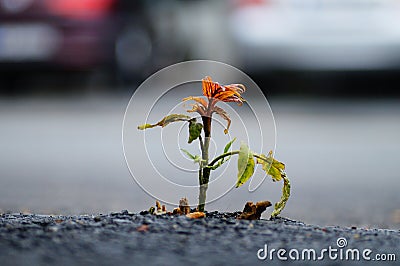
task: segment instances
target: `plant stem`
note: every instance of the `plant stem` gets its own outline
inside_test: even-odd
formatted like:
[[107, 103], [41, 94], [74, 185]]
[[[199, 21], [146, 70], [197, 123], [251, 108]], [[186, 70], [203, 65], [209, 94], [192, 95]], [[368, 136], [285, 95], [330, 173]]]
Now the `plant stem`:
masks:
[[202, 154], [202, 158], [203, 162], [200, 166], [199, 173], [199, 197], [198, 210], [200, 211], [204, 211], [205, 204], [206, 200], [206, 192], [208, 188], [208, 185], [210, 174], [211, 169], [202, 167], [208, 165], [209, 155], [208, 153], [211, 135], [211, 121], [212, 121], [211, 117], [206, 116], [202, 116], [204, 135], [204, 144], [202, 138], [200, 138], [200, 142]]
[[[211, 167], [212, 166], [219, 161], [219, 160], [225, 158], [223, 157], [231, 156], [237, 154], [239, 154], [239, 152], [237, 149], [236, 151], [232, 151], [224, 153], [218, 156], [211, 161], [207, 166]], [[265, 158], [257, 154], [253, 153], [253, 157], [255, 157], [264, 161], [265, 161], [269, 162]]]
[[[203, 162], [200, 162], [199, 167], [198, 175], [200, 187], [199, 195], [199, 207], [200, 205], [201, 198], [203, 198], [203, 196], [200, 196], [202, 193], [201, 185], [203, 181], [203, 166], [204, 168]], [[200, 134], [199, 138], [201, 153], [203, 157], [204, 149], [204, 145], [203, 140]]]
[[[200, 146], [202, 155], [202, 162], [200, 163], [199, 174], [199, 195], [198, 208], [197, 206], [198, 211], [204, 211], [206, 199], [206, 194], [208, 187], [209, 179], [210, 177], [211, 167], [205, 167], [208, 166], [212, 166], [221, 159], [225, 157], [230, 155], [239, 154], [239, 151], [233, 151], [225, 153], [217, 157], [209, 163], [209, 147], [211, 136], [211, 124], [212, 120], [211, 115], [212, 113], [208, 109], [209, 116], [202, 116], [203, 127], [204, 135], [204, 139], [199, 135]], [[253, 154], [253, 156], [262, 160], [266, 159], [257, 154]]]
[[201, 151], [202, 155], [204, 151], [204, 146], [202, 137], [200, 136], [202, 135], [199, 135], [199, 139]]
[[224, 158], [225, 157], [237, 154], [239, 154], [239, 151], [233, 151], [225, 153], [224, 153], [218, 156], [211, 161], [207, 166], [211, 167], [212, 166], [219, 161], [219, 160]]

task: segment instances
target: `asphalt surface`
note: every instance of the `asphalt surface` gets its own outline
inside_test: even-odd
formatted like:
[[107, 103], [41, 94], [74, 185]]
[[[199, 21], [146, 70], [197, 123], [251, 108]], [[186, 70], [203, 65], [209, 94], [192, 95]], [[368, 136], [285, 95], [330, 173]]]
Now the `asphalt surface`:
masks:
[[[237, 213], [224, 213], [212, 212], [202, 219], [189, 219], [184, 216], [152, 215], [145, 212], [138, 214], [122, 211], [105, 215], [55, 216], [42, 215], [4, 214], [0, 215], [0, 260], [2, 266], [11, 265], [266, 265], [276, 265], [290, 262], [297, 265], [314, 263], [320, 265], [377, 265], [376, 259], [386, 258], [380, 265], [398, 265], [400, 246], [400, 230], [392, 230], [314, 226], [282, 218], [250, 221], [236, 219]], [[285, 249], [287, 253], [282, 253], [279, 258], [276, 252], [264, 258], [265, 244], [269, 255], [271, 250]], [[298, 261], [294, 250], [298, 250], [299, 254]], [[313, 252], [309, 253], [310, 248], [315, 251], [315, 258]], [[286, 257], [288, 261], [280, 260]], [[327, 249], [324, 254], [323, 249]]]
[[[125, 209], [136, 213], [154, 204], [154, 199], [147, 194], [135, 183], [126, 166], [122, 150], [121, 136], [123, 115], [130, 95], [105, 95], [104, 97], [22, 98], [0, 99], [1, 148], [0, 157], [0, 212], [25, 212], [51, 214], [107, 213]], [[400, 141], [400, 105], [397, 99], [341, 100], [285, 98], [269, 100], [274, 113], [277, 130], [276, 157], [286, 163], [287, 172], [292, 184], [292, 195], [282, 215], [311, 224], [350, 226], [399, 229], [400, 225], [399, 191]], [[240, 210], [246, 201], [269, 200], [274, 203], [279, 199], [281, 185], [267, 180], [256, 193], [242, 193], [235, 190], [219, 200], [208, 205], [207, 210], [232, 211]], [[176, 204], [182, 196], [194, 197], [198, 195], [176, 195]], [[155, 183], [154, 188], [162, 190]]]

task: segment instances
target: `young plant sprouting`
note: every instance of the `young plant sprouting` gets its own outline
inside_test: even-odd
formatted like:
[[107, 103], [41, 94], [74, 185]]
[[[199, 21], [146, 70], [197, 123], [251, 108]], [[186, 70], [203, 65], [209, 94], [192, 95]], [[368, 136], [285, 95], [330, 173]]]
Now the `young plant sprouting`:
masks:
[[273, 181], [278, 181], [283, 180], [283, 186], [281, 200], [275, 204], [271, 217], [277, 217], [284, 208], [290, 196], [290, 183], [285, 172], [285, 165], [273, 158], [271, 150], [268, 155], [258, 154], [250, 150], [247, 144], [242, 142], [239, 150], [229, 151], [235, 139], [231, 141], [226, 145], [222, 154], [211, 160], [209, 157], [209, 147], [211, 136], [212, 115], [215, 113], [227, 121], [227, 126], [223, 133], [227, 134], [231, 123], [228, 113], [220, 107], [216, 105], [219, 101], [226, 102], [234, 102], [241, 106], [245, 100], [241, 95], [245, 90], [245, 86], [241, 84], [220, 85], [218, 82], [214, 82], [210, 77], [205, 77], [202, 81], [202, 87], [204, 98], [191, 96], [183, 99], [183, 101], [195, 101], [188, 113], [197, 112], [201, 117], [201, 123], [197, 122], [197, 119], [183, 114], [171, 114], [165, 117], [156, 124], [146, 124], [138, 126], [138, 129], [143, 130], [159, 126], [164, 127], [171, 123], [182, 121], [188, 123], [189, 135], [188, 144], [198, 139], [201, 152], [201, 155], [193, 155], [186, 150], [181, 149], [185, 154], [195, 162], [199, 164], [198, 179], [199, 177], [199, 190], [198, 211], [204, 211], [206, 199], [206, 194], [210, 177], [211, 171], [216, 169], [226, 162], [234, 155], [238, 155], [238, 173], [236, 187], [243, 185], [253, 175], [256, 163], [261, 164], [264, 171], [271, 176]]

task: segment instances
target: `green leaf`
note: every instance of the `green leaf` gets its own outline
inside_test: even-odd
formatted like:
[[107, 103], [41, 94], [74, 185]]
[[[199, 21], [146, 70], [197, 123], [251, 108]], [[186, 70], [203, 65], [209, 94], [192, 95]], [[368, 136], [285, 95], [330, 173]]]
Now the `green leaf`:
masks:
[[138, 128], [140, 130], [144, 130], [150, 128], [152, 128], [158, 126], [164, 127], [173, 122], [184, 121], [190, 121], [191, 117], [186, 115], [180, 114], [173, 114], [166, 116], [156, 124], [147, 124], [139, 125]]
[[165, 117], [160, 121], [157, 124], [162, 127], [164, 127], [173, 122], [184, 121], [188, 121], [192, 118], [191, 117], [186, 115], [180, 114], [172, 114]]
[[275, 217], [279, 215], [284, 208], [290, 196], [290, 192], [291, 186], [289, 179], [284, 174], [283, 180], [284, 182], [282, 190], [282, 195], [279, 202], [276, 203], [274, 207], [274, 211], [272, 212], [271, 217]]
[[[221, 159], [215, 164], [212, 166], [206, 166], [212, 170], [215, 170], [231, 158], [231, 156], [226, 156], [228, 157], [225, 157]], [[237, 139], [235, 138], [233, 139], [229, 142], [226, 145], [224, 149], [224, 152], [222, 153], [227, 153], [235, 140]]]
[[273, 159], [273, 161], [272, 166], [276, 168], [281, 171], [285, 170], [285, 164], [282, 164], [284, 163], [278, 161], [275, 159]]
[[235, 138], [233, 139], [229, 142], [227, 143], [224, 149], [224, 153], [227, 153], [235, 140], [237, 139]]
[[271, 150], [267, 156], [263, 154], [259, 155], [260, 158], [257, 158], [257, 163], [263, 164], [262, 165], [263, 170], [267, 172], [267, 174], [271, 176], [274, 181], [278, 181], [283, 179], [284, 184], [282, 190], [282, 195], [279, 202], [275, 203], [273, 214], [272, 212], [271, 217], [275, 217], [279, 215], [284, 208], [290, 196], [290, 181], [286, 176], [285, 169], [285, 165], [281, 162], [280, 162], [273, 158]]
[[203, 127], [204, 126], [200, 123], [196, 123], [196, 119], [194, 118], [189, 121], [189, 138], [188, 142], [189, 144], [193, 142], [192, 141], [196, 140], [200, 135]]
[[206, 161], [202, 159], [199, 155], [196, 155], [194, 159], [194, 163], [200, 163], [198, 164], [202, 163], [205, 163]]
[[236, 187], [240, 187], [242, 185], [253, 175], [255, 166], [255, 162], [254, 161], [252, 152], [250, 151], [248, 145], [243, 142], [242, 142], [240, 147], [238, 161], [238, 180], [236, 186]]
[[262, 164], [262, 167], [265, 172], [272, 177], [273, 181], [280, 181], [283, 177], [283, 172], [285, 169], [285, 165], [272, 157], [272, 151], [270, 151], [268, 155], [269, 156], [267, 156], [263, 154], [260, 155], [261, 159], [257, 157], [257, 163]]
[[241, 175], [245, 171], [250, 153], [249, 146], [248, 148], [247, 144], [242, 141], [240, 146], [238, 158], [238, 174]]
[[181, 151], [183, 151], [188, 157], [194, 161], [194, 163], [199, 163], [203, 161], [201, 157], [198, 155], [193, 155], [188, 151], [184, 149], [181, 149]]
[[272, 165], [268, 171], [268, 173], [272, 178], [274, 182], [279, 181], [282, 179], [281, 171], [280, 171], [275, 167]]
[[181, 151], [185, 153], [189, 158], [194, 160], [196, 157], [197, 156], [193, 155], [188, 151], [184, 149], [181, 149]]

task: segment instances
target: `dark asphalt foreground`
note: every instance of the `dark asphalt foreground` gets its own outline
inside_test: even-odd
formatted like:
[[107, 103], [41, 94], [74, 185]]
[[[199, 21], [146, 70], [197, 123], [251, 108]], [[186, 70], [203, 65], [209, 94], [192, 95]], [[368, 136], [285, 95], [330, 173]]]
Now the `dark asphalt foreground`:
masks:
[[[394, 253], [398, 264], [400, 253], [400, 230], [329, 227], [320, 227], [286, 219], [248, 221], [234, 219], [238, 213], [226, 213], [210, 212], [205, 219], [190, 220], [184, 216], [157, 216], [143, 213], [135, 214], [124, 211], [107, 215], [54, 216], [29, 214], [0, 214], [0, 265], [255, 265], [279, 264], [275, 252], [273, 262], [268, 259], [261, 261], [257, 258], [257, 251], [268, 244], [268, 249], [286, 248], [288, 253], [291, 249], [298, 249], [301, 255], [302, 250], [314, 248], [318, 256], [323, 248], [338, 248], [337, 239], [343, 236], [347, 241], [347, 246], [338, 250], [357, 249], [361, 252], [365, 249], [370, 248], [373, 253], [367, 254], [372, 260], [377, 253]], [[330, 260], [327, 252], [324, 260], [312, 264], [335, 265], [347, 265], [350, 261], [340, 260]], [[376, 261], [366, 262], [362, 260], [351, 263], [361, 265], [375, 265]], [[396, 261], [385, 261], [380, 265], [396, 265]], [[302, 261], [295, 264], [310, 264], [310, 261]]]

